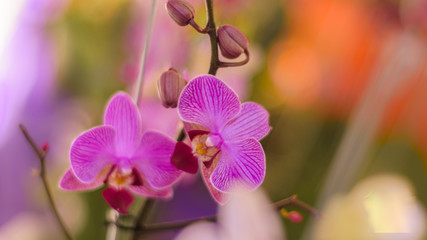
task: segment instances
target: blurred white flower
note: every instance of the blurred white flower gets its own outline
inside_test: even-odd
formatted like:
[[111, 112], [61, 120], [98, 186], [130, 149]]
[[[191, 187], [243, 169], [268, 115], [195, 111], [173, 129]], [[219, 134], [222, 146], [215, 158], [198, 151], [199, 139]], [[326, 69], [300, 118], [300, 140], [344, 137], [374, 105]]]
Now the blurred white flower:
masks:
[[415, 197], [410, 184], [404, 179], [398, 176], [386, 174], [372, 177], [358, 184], [350, 193], [345, 196], [337, 196], [329, 202], [322, 213], [322, 218], [315, 227], [314, 236], [314, 240], [339, 240], [343, 239], [350, 240], [414, 240], [423, 239], [425, 233], [426, 219], [424, 210]]
[[17, 215], [8, 222], [0, 227], [0, 239], [16, 240], [20, 240], [24, 239], [29, 240], [39, 240], [43, 239], [44, 234], [46, 231], [44, 230], [46, 226], [44, 222], [40, 220], [40, 216], [34, 213], [27, 212], [23, 213]]
[[191, 225], [182, 230], [175, 240], [197, 240], [201, 239], [208, 240], [238, 240], [242, 239], [249, 240], [269, 239], [268, 240], [284, 239], [284, 231], [277, 211], [272, 207], [270, 202], [262, 190], [260, 189], [250, 192], [238, 192], [232, 195], [228, 204], [219, 208], [217, 223], [205, 222], [201, 221]]

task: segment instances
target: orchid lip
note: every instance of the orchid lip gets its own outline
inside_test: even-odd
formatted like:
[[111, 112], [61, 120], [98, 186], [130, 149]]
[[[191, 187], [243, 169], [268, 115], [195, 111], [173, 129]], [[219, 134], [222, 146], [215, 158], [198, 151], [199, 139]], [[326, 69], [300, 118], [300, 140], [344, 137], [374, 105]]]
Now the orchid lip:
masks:
[[116, 165], [114, 165], [109, 171], [104, 181], [104, 183], [108, 184], [116, 189], [121, 189], [130, 186], [141, 186], [143, 185], [143, 181], [137, 170], [134, 168], [130, 168], [130, 172], [128, 168], [124, 168], [124, 169]]

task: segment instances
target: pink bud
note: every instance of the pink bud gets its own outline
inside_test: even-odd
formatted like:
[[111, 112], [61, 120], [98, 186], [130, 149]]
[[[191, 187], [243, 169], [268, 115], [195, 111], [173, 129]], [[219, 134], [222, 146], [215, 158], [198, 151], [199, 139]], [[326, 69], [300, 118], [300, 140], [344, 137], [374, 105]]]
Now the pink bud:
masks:
[[238, 57], [248, 48], [249, 44], [248, 40], [244, 34], [237, 28], [231, 25], [223, 25], [218, 28], [217, 32], [220, 49], [223, 56], [230, 59], [233, 59]]
[[185, 1], [181, 0], [169, 0], [166, 4], [166, 8], [168, 13], [173, 20], [180, 26], [184, 26], [188, 25], [190, 21], [194, 18], [195, 12], [193, 6], [189, 3]]
[[42, 151], [46, 152], [49, 150], [49, 146], [50, 147], [48, 142], [44, 142], [41, 147]]
[[186, 84], [186, 82], [178, 72], [175, 69], [171, 68], [162, 74], [158, 83], [158, 90], [160, 98], [164, 107], [169, 108], [176, 108], [177, 106], [178, 100], [181, 93]]
[[303, 219], [302, 215], [299, 212], [295, 211], [290, 211], [289, 213], [288, 211], [287, 218], [292, 222], [298, 223], [302, 221]]

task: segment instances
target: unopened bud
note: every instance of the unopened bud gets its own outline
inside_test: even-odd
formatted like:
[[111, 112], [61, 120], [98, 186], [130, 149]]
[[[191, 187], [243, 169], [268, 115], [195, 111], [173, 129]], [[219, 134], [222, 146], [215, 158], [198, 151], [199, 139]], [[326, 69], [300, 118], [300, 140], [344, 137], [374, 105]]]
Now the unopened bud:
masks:
[[297, 223], [302, 221], [303, 219], [302, 215], [299, 212], [295, 211], [290, 211], [288, 214], [287, 218], [291, 221]]
[[190, 21], [194, 18], [195, 12], [193, 6], [189, 3], [185, 1], [181, 0], [169, 0], [166, 4], [166, 8], [168, 13], [173, 20], [180, 26], [184, 26], [188, 25]]
[[300, 212], [294, 211], [287, 212], [283, 207], [280, 211], [281, 215], [286, 218], [292, 222], [297, 223], [301, 222], [303, 219], [303, 217]]
[[222, 55], [227, 58], [232, 59], [239, 57], [249, 46], [249, 42], [246, 36], [237, 28], [231, 25], [223, 25], [218, 28], [217, 32], [219, 44]]
[[178, 100], [181, 93], [186, 84], [186, 82], [180, 74], [175, 70], [175, 69], [171, 68], [162, 74], [158, 83], [158, 89], [160, 98], [164, 107], [169, 108], [176, 108], [177, 106]]
[[48, 142], [44, 142], [41, 147], [42, 151], [47, 152], [48, 151], [50, 147]]

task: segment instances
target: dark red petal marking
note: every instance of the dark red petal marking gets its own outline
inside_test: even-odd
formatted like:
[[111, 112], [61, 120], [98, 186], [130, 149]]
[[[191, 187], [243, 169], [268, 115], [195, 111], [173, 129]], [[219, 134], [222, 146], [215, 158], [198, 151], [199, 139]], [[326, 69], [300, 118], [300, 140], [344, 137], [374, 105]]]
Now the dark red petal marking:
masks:
[[192, 174], [196, 173], [198, 169], [198, 160], [192, 153], [192, 148], [186, 144], [182, 142], [177, 142], [171, 160], [172, 165], [178, 169]]
[[134, 200], [133, 196], [130, 192], [125, 189], [122, 189], [118, 190], [111, 187], [107, 187], [103, 192], [102, 195], [103, 197], [110, 206], [121, 214], [128, 214], [130, 205], [132, 204]]
[[132, 171], [133, 177], [134, 175], [134, 180], [132, 184], [130, 185], [137, 186], [141, 186], [143, 185], [143, 181], [142, 177], [140, 173], [137, 169], [133, 168]]
[[192, 139], [193, 141], [193, 138], [199, 135], [209, 134], [210, 133], [209, 131], [199, 130], [190, 130], [189, 132], [188, 130], [188, 135], [191, 141]]

